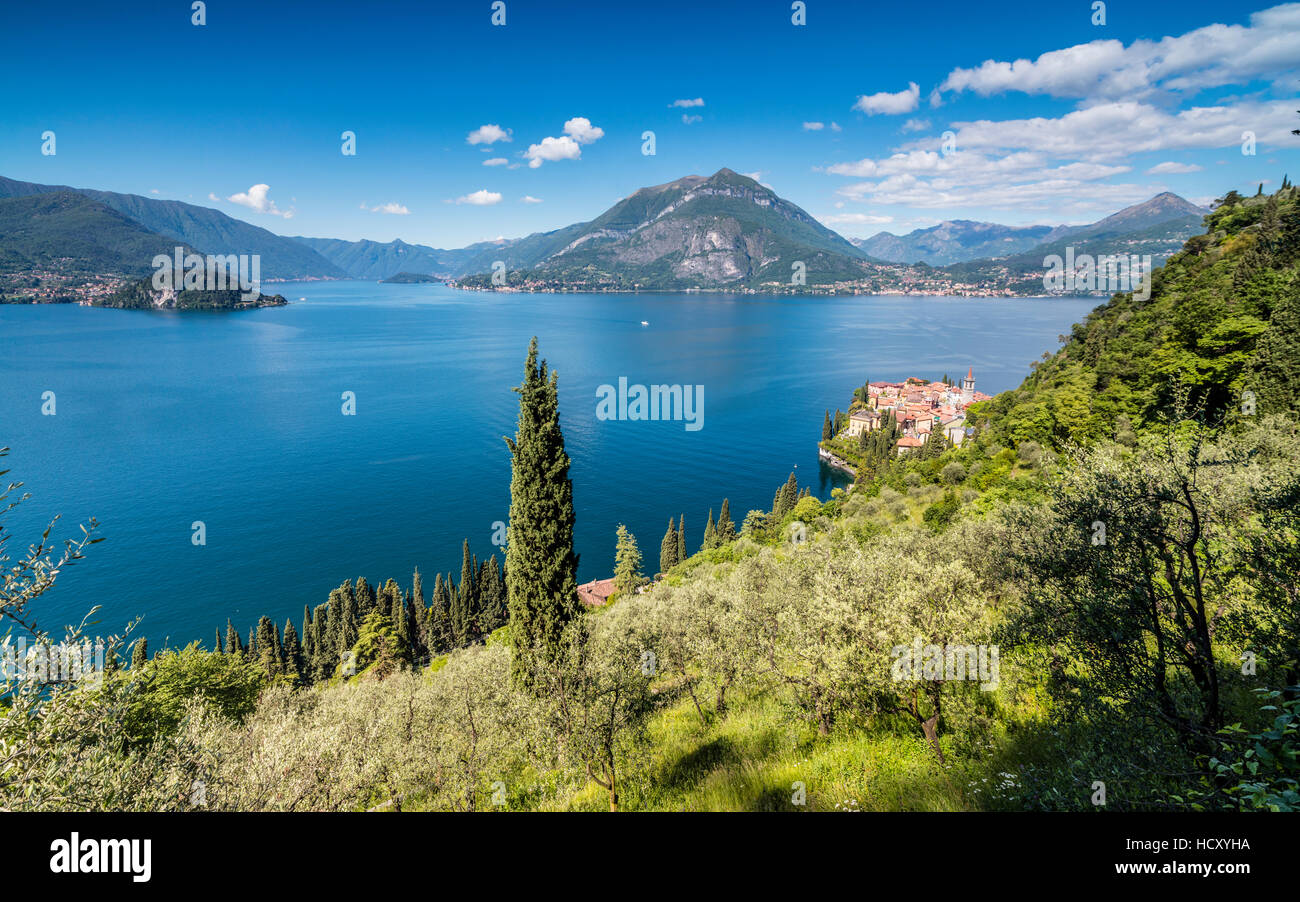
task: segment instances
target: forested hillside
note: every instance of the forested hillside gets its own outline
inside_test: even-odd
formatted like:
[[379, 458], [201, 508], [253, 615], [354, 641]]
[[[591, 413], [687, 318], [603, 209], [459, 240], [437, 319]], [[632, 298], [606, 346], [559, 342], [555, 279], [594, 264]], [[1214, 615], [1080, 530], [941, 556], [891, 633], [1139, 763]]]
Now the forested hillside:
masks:
[[[1091, 314], [1019, 387], [971, 409], [978, 430], [961, 446], [895, 459], [887, 436], [853, 489], [818, 500], [787, 481], [768, 509], [714, 524], [697, 552], [671, 524], [661, 546], [661, 577], [650, 582], [634, 538], [619, 529], [617, 591], [609, 606], [583, 611], [576, 598], [572, 495], [554, 375], [531, 349], [519, 394], [504, 590], [468, 550], [459, 587], [440, 580], [426, 608], [420, 584], [386, 583], [355, 628], [359, 591], [347, 583], [304, 620], [313, 664], [304, 669], [299, 631], [264, 622], [246, 646], [232, 625], [214, 648], [148, 650], [127, 636], [111, 673], [98, 684], [49, 688], [31, 679], [11, 679], [0, 732], [9, 765], [0, 777], [0, 807], [193, 809], [199, 784], [204, 808], [264, 810], [471, 809], [844, 810], [1297, 810], [1300, 634], [1300, 212], [1294, 187], [1270, 196], [1224, 196], [1198, 235], [1157, 274], [1149, 301], [1119, 294]], [[0, 608], [13, 624], [30, 624], [61, 563], [40, 546], [14, 568]], [[65, 556], [91, 567], [95, 549], [77, 543]]]

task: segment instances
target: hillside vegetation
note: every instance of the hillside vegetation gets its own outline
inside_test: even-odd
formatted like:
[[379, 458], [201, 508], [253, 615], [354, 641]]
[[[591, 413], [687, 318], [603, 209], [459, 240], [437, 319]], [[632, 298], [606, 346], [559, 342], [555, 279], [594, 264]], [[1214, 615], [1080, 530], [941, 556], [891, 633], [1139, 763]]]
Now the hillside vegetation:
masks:
[[[458, 596], [441, 590], [428, 610], [413, 608], [396, 586], [356, 632], [327, 605], [314, 654], [351, 663], [302, 673], [277, 631], [255, 656], [234, 645], [143, 653], [96, 685], [48, 688], [11, 680], [1, 735], [0, 807], [330, 810], [400, 809], [889, 810], [1297, 809], [1300, 617], [1300, 211], [1293, 187], [1270, 197], [1225, 196], [1198, 235], [1157, 274], [1149, 301], [1119, 294], [1091, 314], [1019, 387], [971, 409], [977, 433], [961, 446], [901, 460], [878, 454], [851, 492], [820, 500], [783, 485], [768, 511], [752, 511], [676, 564], [665, 535], [663, 578], [586, 614], [574, 610], [571, 501], [553, 377], [531, 352], [522, 386], [506, 570], [509, 624], [463, 634], [469, 644], [423, 662], [412, 650], [412, 625], [441, 623]], [[4, 614], [26, 624], [60, 565], [40, 546], [5, 579]], [[627, 538], [620, 545], [620, 589], [642, 581]]]

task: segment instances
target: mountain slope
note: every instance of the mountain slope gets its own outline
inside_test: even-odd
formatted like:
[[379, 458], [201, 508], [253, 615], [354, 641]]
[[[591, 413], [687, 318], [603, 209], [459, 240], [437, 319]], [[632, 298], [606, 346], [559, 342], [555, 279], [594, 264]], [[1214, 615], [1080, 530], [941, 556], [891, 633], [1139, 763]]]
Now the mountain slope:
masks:
[[[789, 285], [797, 263], [801, 263], [809, 285], [863, 277], [870, 269], [870, 258], [843, 238], [754, 180], [724, 168], [710, 177], [692, 176], [639, 190], [588, 223], [526, 239], [503, 250], [501, 258], [507, 265], [507, 284], [512, 286], [576, 288], [580, 287], [666, 289], [756, 287], [761, 284]], [[463, 281], [472, 286], [488, 284], [485, 275]]]
[[0, 198], [26, 197], [55, 192], [76, 192], [102, 204], [133, 220], [147, 230], [169, 238], [183, 243], [206, 254], [260, 254], [262, 277], [268, 279], [345, 278], [346, 273], [310, 248], [264, 229], [230, 217], [217, 210], [176, 201], [160, 200], [113, 192], [46, 185], [17, 181], [0, 176]]
[[76, 192], [64, 191], [0, 199], [0, 272], [16, 272], [30, 270], [57, 270], [64, 274], [144, 276], [152, 271], [151, 262], [156, 255], [173, 253], [175, 240], [152, 232], [117, 211]]

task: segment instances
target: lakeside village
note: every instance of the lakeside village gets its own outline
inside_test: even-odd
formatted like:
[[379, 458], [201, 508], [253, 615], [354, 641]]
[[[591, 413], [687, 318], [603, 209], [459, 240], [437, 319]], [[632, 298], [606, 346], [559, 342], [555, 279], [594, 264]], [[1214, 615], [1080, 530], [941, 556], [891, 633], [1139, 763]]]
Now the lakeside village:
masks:
[[[913, 455], [927, 456], [940, 454], [949, 447], [959, 446], [975, 432], [967, 423], [967, 409], [973, 404], [991, 399], [989, 395], [976, 391], [972, 366], [959, 386], [946, 376], [940, 381], [930, 382], [914, 377], [898, 382], [869, 382], [856, 390], [848, 412], [837, 410], [833, 418], [827, 410], [818, 456], [829, 465], [845, 471], [857, 479], [860, 470], [872, 470], [891, 457]], [[591, 581], [577, 586], [579, 600], [587, 607], [603, 607], [617, 591], [616, 580], [611, 577]], [[658, 577], [636, 588], [637, 593], [648, 591], [657, 581]], [[787, 486], [793, 505], [797, 486]], [[713, 524], [711, 510], [705, 538]], [[725, 505], [719, 523], [727, 517]]]
[[914, 376], [899, 382], [869, 382], [855, 391], [848, 413], [837, 410], [833, 417], [827, 410], [818, 454], [823, 461], [856, 477], [863, 466], [874, 469], [877, 462], [895, 456], [940, 454], [948, 447], [960, 446], [974, 431], [967, 423], [967, 407], [992, 397], [975, 389], [975, 379], [972, 366], [959, 386], [945, 375], [942, 381], [928, 382]]

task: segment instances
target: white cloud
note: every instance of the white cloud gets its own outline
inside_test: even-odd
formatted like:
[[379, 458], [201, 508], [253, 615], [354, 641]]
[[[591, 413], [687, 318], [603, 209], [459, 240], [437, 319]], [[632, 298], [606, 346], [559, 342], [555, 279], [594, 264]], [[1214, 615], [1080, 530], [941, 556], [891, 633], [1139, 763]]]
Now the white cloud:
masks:
[[482, 165], [490, 167], [499, 166], [508, 164], [508, 159], [501, 157], [495, 157], [483, 160]]
[[456, 199], [453, 203], [460, 204], [465, 204], [483, 206], [493, 205], [499, 203], [503, 198], [502, 194], [497, 192], [490, 192], [485, 189], [481, 189]]
[[1134, 100], [1094, 105], [1056, 118], [1037, 117], [1029, 119], [954, 123], [958, 149], [994, 150], [1027, 149], [1094, 160], [1122, 158], [1134, 153], [1205, 148], [1240, 147], [1243, 131], [1253, 131], [1260, 143], [1288, 143], [1295, 113], [1293, 101], [1255, 102], [1223, 106], [1193, 107], [1174, 113]]
[[581, 158], [581, 149], [577, 141], [565, 135], [558, 137], [546, 137], [538, 144], [531, 144], [523, 156], [529, 160], [529, 168], [539, 168], [543, 162], [551, 162], [569, 159], [575, 160]]
[[530, 195], [526, 195], [520, 198], [521, 202], [528, 204], [532, 204], [543, 203], [542, 199], [534, 197]]
[[907, 120], [901, 127], [901, 131], [905, 133], [928, 130], [931, 126], [931, 121], [928, 119], [913, 118]]
[[804, 131], [819, 131], [825, 129], [825, 123], [818, 121], [806, 121], [801, 124]]
[[159, 189], [150, 189], [150, 193], [154, 195], [159, 195], [160, 193]]
[[368, 208], [372, 212], [376, 212], [391, 215], [410, 215], [409, 209], [404, 205], [393, 202], [388, 203]]
[[688, 125], [702, 121], [703, 117], [699, 115], [682, 114], [681, 118], [682, 124]]
[[294, 215], [294, 211], [281, 211], [269, 197], [269, 185], [262, 183], [251, 186], [246, 192], [239, 192], [226, 198], [229, 202], [247, 207], [261, 213], [278, 216], [288, 219]]
[[738, 173], [741, 175], [761, 183], [763, 174], [761, 170], [759, 171], [746, 172]]
[[565, 122], [563, 128], [564, 134], [572, 138], [580, 144], [591, 144], [605, 135], [603, 129], [593, 126], [589, 119], [582, 117], [575, 117]]
[[906, 90], [895, 93], [881, 92], [871, 95], [861, 95], [852, 107], [869, 115], [882, 114], [898, 114], [911, 112], [916, 109], [919, 103], [919, 87], [915, 82], [911, 82]]
[[1069, 98], [1110, 99], [1144, 99], [1158, 92], [1196, 90], [1281, 75], [1300, 65], [1300, 3], [1289, 3], [1251, 14], [1249, 26], [1213, 24], [1176, 36], [1167, 36], [1158, 41], [1138, 40], [1126, 47], [1118, 40], [1098, 40], [1044, 53], [1033, 60], [1019, 59], [1011, 62], [987, 60], [977, 68], [953, 70], [938, 88], [943, 91], [971, 91], [985, 96], [1012, 91]]
[[673, 101], [670, 107], [688, 108], [705, 106], [702, 98], [697, 98], [691, 99], [680, 99]]
[[494, 124], [486, 124], [467, 134], [467, 143], [474, 145], [481, 144], [490, 145], [498, 141], [511, 142], [511, 131]]
[[1149, 175], [1172, 174], [1187, 174], [1202, 171], [1203, 167], [1195, 164], [1187, 164], [1170, 161], [1158, 164], [1145, 171]]

